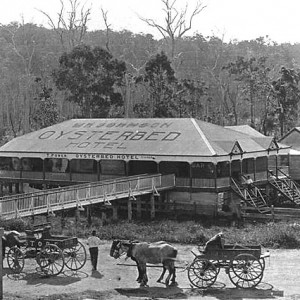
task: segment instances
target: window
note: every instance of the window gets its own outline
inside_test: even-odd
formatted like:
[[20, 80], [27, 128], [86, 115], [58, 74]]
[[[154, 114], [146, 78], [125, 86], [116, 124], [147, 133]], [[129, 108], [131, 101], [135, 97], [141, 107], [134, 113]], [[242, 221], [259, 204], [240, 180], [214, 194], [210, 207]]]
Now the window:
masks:
[[242, 162], [242, 172], [247, 174], [252, 173], [254, 173], [254, 159], [252, 158], [248, 159], [244, 159]]
[[278, 157], [278, 166], [288, 166], [289, 164], [289, 162], [288, 155], [281, 155], [279, 156]]
[[63, 173], [68, 172], [68, 166], [69, 162], [67, 159], [59, 158], [49, 158], [45, 159], [45, 171], [48, 172]]
[[222, 178], [231, 176], [230, 175], [230, 162], [228, 161], [224, 161], [226, 162], [219, 162], [217, 165], [217, 169], [216, 167], [217, 173], [217, 178]]
[[126, 175], [125, 168], [125, 162], [120, 160], [101, 160], [100, 163], [101, 174], [104, 175], [120, 175], [124, 176]]
[[39, 158], [22, 158], [21, 161], [21, 168], [23, 171], [27, 171], [42, 172], [43, 170], [43, 160]]
[[92, 174], [93, 173], [97, 173], [97, 161], [88, 159], [87, 160], [73, 159], [70, 163], [72, 173], [88, 173]]
[[0, 157], [0, 170], [13, 170], [12, 162], [12, 158], [8, 157]]
[[170, 162], [164, 161], [159, 164], [159, 172], [163, 174], [174, 174], [177, 176], [175, 177], [180, 177], [189, 178], [189, 164], [184, 162]]
[[211, 179], [215, 178], [215, 167], [213, 163], [199, 162], [194, 162], [192, 165], [192, 177], [195, 178], [204, 178]]
[[258, 157], [256, 160], [256, 170], [257, 174], [259, 172], [266, 172], [267, 170], [267, 157]]

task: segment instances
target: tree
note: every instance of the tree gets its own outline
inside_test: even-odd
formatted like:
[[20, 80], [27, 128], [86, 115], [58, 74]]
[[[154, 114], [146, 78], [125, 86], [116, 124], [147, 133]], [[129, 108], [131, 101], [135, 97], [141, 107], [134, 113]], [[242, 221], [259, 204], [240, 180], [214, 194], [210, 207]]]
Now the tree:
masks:
[[57, 22], [46, 12], [39, 10], [48, 20], [49, 25], [54, 31], [57, 35], [64, 50], [66, 51], [75, 47], [76, 46], [81, 44], [87, 32], [87, 26], [91, 12], [91, 8], [86, 9], [85, 6], [80, 4], [80, 1], [76, 0], [69, 0], [69, 7], [66, 13], [64, 2], [63, 0], [60, 0], [61, 4], [61, 8], [57, 15], [59, 16]]
[[35, 99], [37, 103], [35, 110], [33, 114], [32, 118], [35, 124], [35, 129], [44, 128], [56, 124], [59, 120], [59, 113], [57, 105], [52, 96], [53, 91], [51, 87], [47, 86], [45, 82], [42, 82], [42, 78], [38, 77], [34, 80], [38, 86], [38, 95]]
[[53, 71], [53, 75], [54, 81], [58, 89], [68, 91], [67, 100], [77, 103], [82, 110], [82, 116], [90, 118], [93, 117], [111, 117], [116, 111], [120, 114], [120, 109], [123, 104], [123, 100], [121, 94], [115, 91], [115, 86], [122, 84], [126, 68], [125, 63], [114, 59], [109, 52], [99, 47], [92, 47], [85, 45], [81, 45], [74, 48], [71, 52], [63, 54], [59, 60], [59, 68]]
[[177, 0], [161, 0], [161, 1], [165, 7], [163, 10], [165, 14], [165, 24], [160, 24], [154, 20], [140, 17], [140, 19], [148, 24], [148, 25], [157, 29], [166, 41], [170, 40], [171, 46], [171, 57], [173, 61], [175, 54], [175, 50], [176, 40], [184, 36], [192, 27], [192, 23], [194, 18], [206, 7], [201, 2], [197, 2], [196, 6], [188, 17], [188, 6], [187, 2], [185, 8], [179, 11], [175, 6]]
[[161, 52], [161, 53], [150, 59], [147, 63], [145, 67], [145, 74], [139, 78], [137, 78], [137, 82], [143, 82], [145, 86], [148, 91], [148, 98], [146, 103], [140, 103], [135, 105], [134, 108], [135, 113], [142, 117], [173, 117], [175, 108], [175, 101], [174, 96], [176, 92], [175, 88], [177, 81], [174, 74], [174, 71], [171, 66], [171, 63], [165, 53]]
[[[226, 70], [228, 72], [229, 76], [233, 76], [235, 81], [238, 83], [241, 96], [250, 103], [250, 119], [251, 125], [254, 129], [257, 125], [256, 123], [255, 106], [259, 103], [258, 99], [264, 99], [268, 93], [269, 87], [269, 82], [268, 73], [270, 70], [266, 65], [267, 57], [258, 57], [260, 58], [251, 57], [248, 59], [243, 58], [245, 57], [238, 56], [236, 61], [230, 63], [223, 67], [223, 70]], [[249, 112], [244, 112], [246, 116]]]
[[298, 119], [298, 104], [300, 100], [300, 90], [298, 85], [300, 80], [300, 72], [293, 69], [290, 69], [283, 66], [280, 71], [280, 77], [272, 82], [272, 92], [270, 101], [275, 100], [276, 109], [273, 112], [273, 116], [277, 117], [280, 129], [280, 135], [281, 137], [292, 128], [297, 125]]
[[161, 52], [147, 62], [145, 66], [145, 74], [136, 78], [136, 90], [141, 83], [147, 91], [146, 101], [139, 103], [134, 106], [134, 111], [138, 117], [156, 117], [160, 118], [177, 117], [189, 117], [204, 118], [203, 113], [203, 104], [201, 101], [203, 96], [207, 95], [207, 88], [205, 82], [188, 79], [179, 80], [175, 77], [175, 73], [168, 58], [163, 51]]

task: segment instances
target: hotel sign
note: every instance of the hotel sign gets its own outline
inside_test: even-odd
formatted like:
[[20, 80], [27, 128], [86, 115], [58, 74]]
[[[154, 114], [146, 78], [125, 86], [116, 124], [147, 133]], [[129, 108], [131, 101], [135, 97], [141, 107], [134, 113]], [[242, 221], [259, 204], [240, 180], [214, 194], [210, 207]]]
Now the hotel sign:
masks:
[[154, 160], [158, 157], [154, 156], [148, 155], [141, 155], [131, 154], [133, 155], [127, 154], [114, 154], [86, 153], [73, 153], [75, 154], [70, 153], [66, 154], [67, 153], [46, 153], [46, 157], [49, 158], [56, 158], [77, 159], [82, 159], [103, 160]]
[[160, 143], [173, 142], [181, 136], [181, 132], [171, 129], [172, 122], [140, 123], [121, 122], [103, 123], [86, 123], [75, 123], [72, 127], [65, 130], [46, 130], [39, 134], [38, 139], [41, 141], [63, 141], [64, 150], [68, 151], [72, 151], [76, 150], [78, 152], [88, 150], [87, 152], [93, 152], [93, 150], [116, 150], [121, 151], [129, 148], [127, 147], [143, 147], [147, 150], [149, 143]]

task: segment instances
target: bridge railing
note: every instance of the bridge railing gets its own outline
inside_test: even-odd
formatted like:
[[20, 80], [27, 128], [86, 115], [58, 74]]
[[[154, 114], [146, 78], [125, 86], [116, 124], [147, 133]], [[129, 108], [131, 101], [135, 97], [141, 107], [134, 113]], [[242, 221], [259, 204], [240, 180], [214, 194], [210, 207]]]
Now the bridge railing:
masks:
[[112, 199], [118, 196], [130, 195], [136, 193], [145, 191], [150, 192], [155, 189], [170, 188], [175, 187], [175, 175], [171, 174], [167, 175], [156, 174], [133, 176], [130, 177], [91, 183], [51, 189], [38, 192], [7, 196], [0, 198], [0, 213], [2, 216], [14, 214], [17, 216], [25, 212], [37, 213], [39, 209], [49, 211], [61, 209], [65, 207], [72, 207], [81, 206], [83, 201], [91, 201], [97, 199], [103, 201], [108, 197]]

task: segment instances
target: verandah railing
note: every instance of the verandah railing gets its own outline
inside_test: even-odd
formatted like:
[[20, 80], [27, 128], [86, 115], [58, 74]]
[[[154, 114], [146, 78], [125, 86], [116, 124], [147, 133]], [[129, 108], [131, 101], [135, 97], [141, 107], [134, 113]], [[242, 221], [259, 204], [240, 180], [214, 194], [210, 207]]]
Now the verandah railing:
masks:
[[141, 175], [104, 181], [58, 188], [31, 193], [13, 195], [0, 198], [0, 215], [3, 217], [12, 217], [23, 216], [65, 209], [66, 208], [79, 207], [90, 204], [114, 200], [119, 198], [133, 196], [144, 193], [149, 193], [158, 190], [172, 188], [175, 186], [175, 175], [173, 174], [166, 175], [156, 174], [150, 175]]

